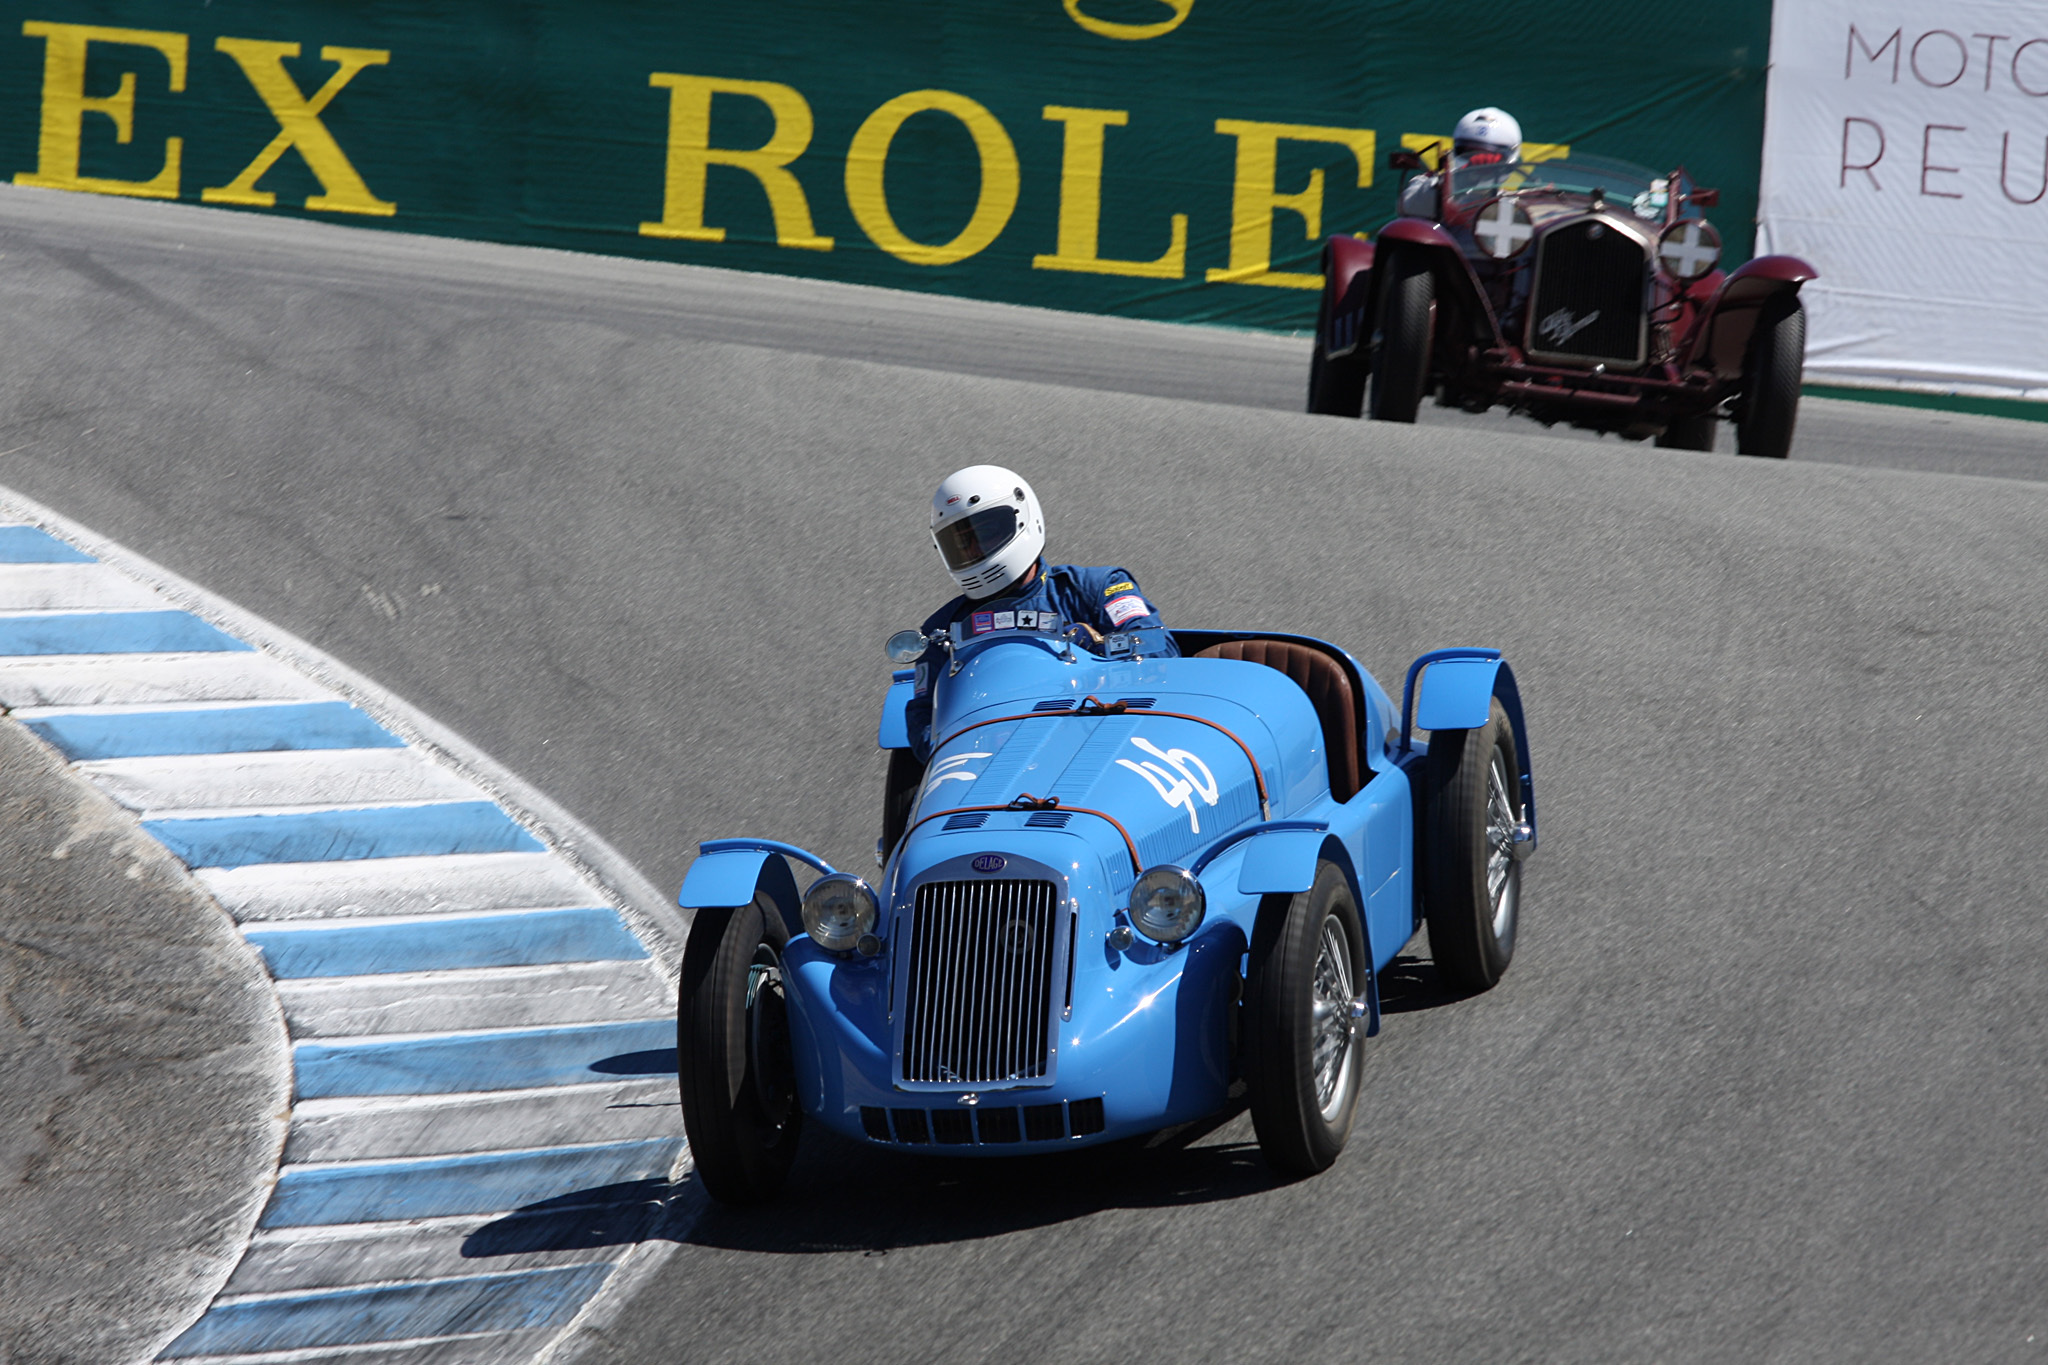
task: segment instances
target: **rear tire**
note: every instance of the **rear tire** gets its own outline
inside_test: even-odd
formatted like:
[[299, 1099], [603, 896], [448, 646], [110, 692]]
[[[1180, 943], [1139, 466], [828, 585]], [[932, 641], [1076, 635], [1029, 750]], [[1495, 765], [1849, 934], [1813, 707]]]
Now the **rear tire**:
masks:
[[1655, 438], [1655, 445], [1664, 448], [1709, 452], [1715, 448], [1718, 435], [1719, 417], [1716, 411], [1710, 409], [1704, 412], [1674, 419], [1667, 426], [1664, 432]]
[[1414, 423], [1429, 377], [1436, 307], [1434, 280], [1427, 260], [1410, 251], [1396, 253], [1388, 266], [1382, 288], [1370, 377], [1369, 410], [1373, 420], [1406, 423]]
[[1512, 835], [1521, 818], [1520, 771], [1513, 732], [1502, 705], [1495, 699], [1486, 725], [1478, 729], [1432, 732], [1424, 770], [1425, 908], [1432, 951], [1440, 977], [1455, 988], [1474, 991], [1489, 989], [1499, 981], [1513, 957], [1518, 925], [1521, 864], [1512, 857]]
[[1358, 908], [1341, 868], [1322, 861], [1309, 892], [1267, 897], [1261, 906], [1251, 947], [1251, 970], [1243, 1006], [1243, 1067], [1252, 1118], [1265, 1159], [1282, 1176], [1307, 1176], [1328, 1169], [1342, 1151], [1352, 1128], [1362, 1060], [1351, 1003], [1363, 995], [1369, 969]]
[[1738, 454], [1777, 459], [1788, 458], [1795, 427], [1802, 380], [1806, 332], [1804, 309], [1796, 294], [1779, 293], [1765, 302], [1750, 341], [1744, 380], [1745, 390], [1737, 422]]
[[685, 946], [679, 994], [677, 1051], [681, 1108], [697, 1174], [708, 1193], [723, 1203], [741, 1205], [761, 1203], [780, 1193], [795, 1157], [804, 1117], [796, 1097], [781, 958], [788, 936], [776, 908], [759, 897], [747, 906], [698, 910]]
[[1326, 355], [1319, 330], [1312, 354], [1307, 403], [1307, 412], [1356, 418], [1361, 415], [1367, 376], [1364, 360], [1356, 350], [1345, 356], [1332, 359]]

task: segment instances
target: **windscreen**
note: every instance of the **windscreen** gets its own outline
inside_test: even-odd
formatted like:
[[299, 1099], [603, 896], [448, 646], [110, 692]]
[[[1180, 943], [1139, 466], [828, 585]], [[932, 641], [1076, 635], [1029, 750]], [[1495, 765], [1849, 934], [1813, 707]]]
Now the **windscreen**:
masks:
[[1019, 520], [1017, 510], [1008, 504], [975, 512], [936, 531], [935, 539], [949, 569], [959, 570], [984, 560], [1006, 546], [1018, 534]]
[[1567, 159], [1460, 168], [1453, 172], [1453, 202], [1464, 204], [1487, 200], [1506, 193], [1537, 192], [1590, 195], [1597, 188], [1610, 200], [1626, 203], [1651, 190], [1653, 182], [1661, 178], [1656, 172], [1624, 162], [1597, 157], [1585, 156]]

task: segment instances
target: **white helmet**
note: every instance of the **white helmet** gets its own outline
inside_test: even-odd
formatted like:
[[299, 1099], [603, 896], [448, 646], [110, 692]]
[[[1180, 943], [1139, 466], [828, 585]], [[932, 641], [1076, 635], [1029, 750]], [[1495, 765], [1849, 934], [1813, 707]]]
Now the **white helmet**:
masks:
[[950, 573], [969, 598], [987, 598], [1019, 580], [1037, 560], [1046, 542], [1041, 506], [1028, 483], [1013, 472], [997, 466], [979, 465], [962, 469], [944, 479], [933, 496], [930, 521], [932, 538]]
[[1512, 162], [1520, 159], [1522, 134], [1518, 123], [1510, 114], [1496, 107], [1485, 107], [1470, 111], [1458, 121], [1454, 131], [1454, 154], [1460, 157], [1470, 157], [1475, 154], [1496, 156], [1503, 161]]

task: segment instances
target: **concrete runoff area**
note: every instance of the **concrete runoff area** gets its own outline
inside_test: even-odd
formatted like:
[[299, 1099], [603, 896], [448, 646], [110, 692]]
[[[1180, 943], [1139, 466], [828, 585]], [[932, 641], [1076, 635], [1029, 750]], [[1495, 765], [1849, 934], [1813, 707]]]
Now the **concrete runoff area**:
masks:
[[265, 1199], [283, 1142], [290, 1086], [285, 1027], [268, 976], [227, 915], [136, 822], [16, 722], [0, 721], [0, 1076], [0, 1358], [21, 1365], [101, 1365], [147, 1357], [198, 1316], [239, 1259]]
[[[2048, 767], [2031, 719], [2048, 650], [2047, 486], [1807, 459], [1817, 403], [1786, 465], [1438, 421], [1407, 429], [1311, 417], [1234, 399], [1215, 333], [1142, 351], [1136, 325], [756, 279], [145, 206], [0, 193], [0, 287], [14, 323], [0, 340], [0, 478], [311, 640], [421, 706], [577, 813], [664, 887], [678, 884], [698, 839], [742, 832], [790, 839], [858, 868], [876, 833], [882, 760], [871, 744], [887, 633], [918, 620], [950, 590], [922, 527], [931, 484], [970, 460], [1012, 464], [1037, 483], [1058, 559], [1129, 565], [1171, 624], [1304, 631], [1346, 644], [1387, 682], [1421, 649], [1472, 642], [1503, 647], [1523, 681], [1544, 818], [1516, 966], [1487, 996], [1447, 998], [1419, 939], [1390, 978], [1351, 1150], [1326, 1176], [1282, 1187], [1265, 1172], [1241, 1113], [1149, 1146], [1036, 1162], [923, 1162], [816, 1140], [780, 1206], [671, 1228], [684, 1245], [584, 1335], [582, 1361], [1025, 1354], [1071, 1361], [1139, 1356], [1607, 1361], [2032, 1359], [2048, 1336], [2036, 1134], [2048, 1123], [2048, 954], [2032, 816], [2048, 798]], [[1954, 458], [1968, 464], [1975, 425], [2035, 426], [1956, 417]], [[1911, 410], [1856, 406], [1915, 432]]]

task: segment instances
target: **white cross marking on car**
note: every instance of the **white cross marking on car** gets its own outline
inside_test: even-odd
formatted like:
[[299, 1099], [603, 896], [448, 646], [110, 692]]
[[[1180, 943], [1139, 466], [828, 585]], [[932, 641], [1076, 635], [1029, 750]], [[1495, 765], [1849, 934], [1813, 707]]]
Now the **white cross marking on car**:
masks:
[[1507, 199], [1500, 199], [1489, 205], [1477, 216], [1473, 230], [1474, 236], [1491, 256], [1504, 259], [1516, 253], [1533, 235], [1533, 227]]
[[1711, 266], [1718, 255], [1718, 244], [1711, 241], [1703, 241], [1702, 225], [1697, 222], [1688, 222], [1682, 225], [1682, 230], [1666, 238], [1660, 254], [1674, 274], [1686, 279], [1701, 273]]
[[1144, 738], [1133, 736], [1131, 743], [1169, 765], [1164, 768], [1158, 763], [1118, 759], [1117, 763], [1144, 778], [1168, 805], [1185, 809], [1189, 814], [1192, 833], [1201, 832], [1194, 797], [1199, 796], [1210, 807], [1218, 803], [1220, 788], [1209, 767], [1193, 753], [1180, 749], [1162, 750]]

